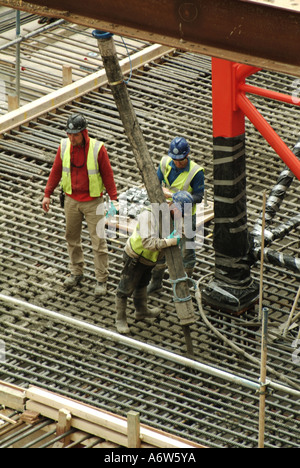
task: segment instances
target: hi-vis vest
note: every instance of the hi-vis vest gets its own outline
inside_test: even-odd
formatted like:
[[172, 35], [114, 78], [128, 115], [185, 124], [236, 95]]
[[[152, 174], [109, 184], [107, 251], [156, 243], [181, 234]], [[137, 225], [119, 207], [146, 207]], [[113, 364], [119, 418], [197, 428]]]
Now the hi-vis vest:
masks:
[[[142, 243], [142, 239], [140, 233], [140, 222], [138, 221], [133, 232], [133, 233], [130, 238], [130, 244], [132, 249], [139, 257], [141, 256], [148, 260], [149, 261], [155, 264], [157, 262], [160, 251], [152, 251], [145, 249]], [[144, 208], [147, 210], [151, 213], [151, 209], [149, 208]]]
[[[89, 148], [87, 158], [87, 169], [89, 180], [89, 193], [91, 197], [99, 197], [103, 191], [104, 186], [99, 170], [98, 159], [98, 155], [99, 151], [103, 145], [103, 143], [91, 138], [90, 139]], [[71, 155], [70, 150], [71, 144], [69, 138], [61, 139], [61, 148], [62, 170], [62, 178], [61, 185], [65, 193], [70, 194], [72, 193], [71, 175]]]
[[[166, 156], [161, 159], [160, 168], [163, 175], [166, 186], [170, 191], [174, 193], [178, 191], [186, 191], [192, 193], [191, 183], [195, 175], [199, 172], [205, 170], [200, 166], [194, 162], [190, 160], [190, 167], [189, 171], [183, 171], [174, 181], [171, 186], [168, 181], [168, 177], [171, 171], [172, 167], [170, 163], [172, 162], [172, 157]], [[196, 214], [196, 206], [194, 204], [192, 214]]]

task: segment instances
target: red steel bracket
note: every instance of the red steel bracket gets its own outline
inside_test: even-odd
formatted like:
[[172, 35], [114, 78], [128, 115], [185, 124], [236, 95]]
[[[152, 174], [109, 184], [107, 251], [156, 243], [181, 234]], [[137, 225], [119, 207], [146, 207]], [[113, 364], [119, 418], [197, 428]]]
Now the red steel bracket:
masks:
[[249, 119], [261, 134], [298, 179], [300, 180], [300, 161], [246, 96], [246, 93], [250, 93], [291, 104], [300, 105], [293, 97], [284, 94], [250, 85], [245, 83], [247, 77], [255, 73], [260, 70], [259, 68], [240, 64], [216, 58], [212, 58], [212, 79], [213, 125], [213, 136], [233, 137], [245, 133], [245, 116]]

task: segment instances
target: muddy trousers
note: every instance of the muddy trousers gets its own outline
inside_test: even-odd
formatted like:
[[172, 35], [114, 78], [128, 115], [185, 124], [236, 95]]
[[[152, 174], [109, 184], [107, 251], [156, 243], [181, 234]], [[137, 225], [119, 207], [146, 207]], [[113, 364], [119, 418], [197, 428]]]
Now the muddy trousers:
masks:
[[123, 257], [124, 263], [124, 267], [121, 276], [116, 295], [116, 317], [115, 321], [117, 329], [120, 333], [128, 333], [129, 331], [126, 314], [127, 302], [128, 297], [132, 296], [135, 309], [135, 318], [138, 320], [142, 320], [146, 318], [156, 318], [160, 311], [158, 310], [149, 311], [147, 305], [147, 286], [151, 277], [152, 266], [148, 266], [141, 263], [134, 259], [131, 259], [125, 252]]

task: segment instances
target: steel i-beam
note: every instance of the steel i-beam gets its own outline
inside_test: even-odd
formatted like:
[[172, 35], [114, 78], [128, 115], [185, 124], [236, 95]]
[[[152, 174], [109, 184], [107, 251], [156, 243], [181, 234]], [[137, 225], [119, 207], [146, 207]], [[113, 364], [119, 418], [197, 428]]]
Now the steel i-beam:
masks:
[[69, 0], [1, 0], [0, 5], [22, 10], [41, 15], [66, 19], [67, 21], [125, 36], [144, 40], [241, 63], [249, 64], [294, 75], [300, 76], [300, 58], [298, 45], [300, 37], [300, 12], [294, 9], [276, 8], [272, 4], [243, 0], [130, 0], [126, 2], [122, 0], [87, 0], [83, 3]]

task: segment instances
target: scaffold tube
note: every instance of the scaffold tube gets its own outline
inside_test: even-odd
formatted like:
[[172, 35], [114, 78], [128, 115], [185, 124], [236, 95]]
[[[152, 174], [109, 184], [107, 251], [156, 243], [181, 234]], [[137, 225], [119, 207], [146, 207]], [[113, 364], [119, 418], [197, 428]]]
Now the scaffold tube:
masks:
[[64, 19], [60, 19], [55, 22], [49, 24], [31, 32], [23, 36], [19, 35], [16, 39], [10, 41], [0, 46], [0, 51], [4, 50], [21, 42], [36, 36], [55, 27], [60, 26], [60, 25], [65, 23], [66, 22]]
[[[80, 320], [37, 306], [33, 304], [22, 301], [6, 295], [0, 294], [0, 300], [14, 304], [48, 316], [54, 319], [69, 323], [93, 333], [95, 333], [112, 340], [132, 347], [142, 352], [146, 352], [152, 355], [159, 356], [166, 359], [181, 365], [189, 367], [201, 372], [223, 379], [237, 385], [240, 385], [256, 391], [260, 391], [260, 384], [224, 371], [220, 370], [199, 362], [173, 353], [158, 347], [144, 343], [112, 331], [101, 328]], [[282, 391], [293, 396], [300, 397], [300, 392], [291, 388], [274, 382], [268, 381], [268, 386], [279, 391]]]

